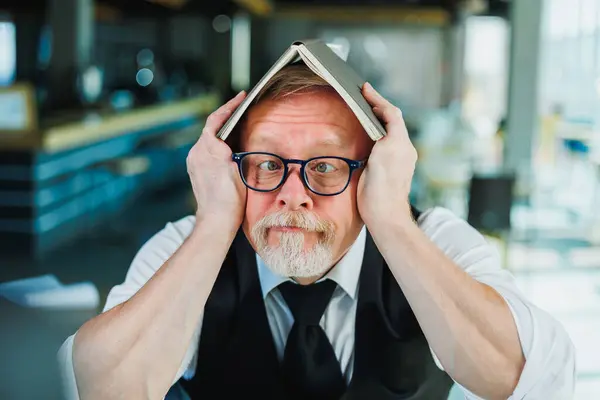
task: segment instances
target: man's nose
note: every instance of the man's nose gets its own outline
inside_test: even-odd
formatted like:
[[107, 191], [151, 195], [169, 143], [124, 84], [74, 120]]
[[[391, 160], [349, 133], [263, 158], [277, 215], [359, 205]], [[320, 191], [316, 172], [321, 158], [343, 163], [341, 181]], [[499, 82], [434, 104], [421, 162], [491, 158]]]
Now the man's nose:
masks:
[[278, 192], [277, 197], [277, 202], [280, 207], [293, 211], [298, 210], [303, 208], [311, 210], [313, 206], [313, 202], [308, 190], [304, 184], [299, 171], [298, 168], [290, 168], [290, 170], [286, 180]]

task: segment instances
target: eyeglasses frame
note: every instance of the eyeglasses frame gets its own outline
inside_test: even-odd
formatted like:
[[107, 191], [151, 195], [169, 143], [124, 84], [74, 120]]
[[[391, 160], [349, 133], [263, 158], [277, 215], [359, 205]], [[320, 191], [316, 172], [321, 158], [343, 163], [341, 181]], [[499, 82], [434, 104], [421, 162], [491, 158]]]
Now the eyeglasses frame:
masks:
[[[313, 193], [320, 196], [335, 196], [344, 192], [348, 187], [353, 175], [354, 171], [360, 169], [366, 165], [367, 160], [355, 160], [337, 156], [323, 156], [313, 157], [306, 160], [294, 159], [287, 159], [275, 154], [267, 152], [240, 152], [232, 154], [232, 161], [236, 162], [240, 176], [246, 187], [252, 190], [265, 193], [275, 191], [281, 188], [289, 176], [289, 164], [296, 164], [300, 165], [300, 175], [304, 185]], [[348, 179], [344, 187], [338, 192], [330, 194], [326, 194], [320, 193], [311, 188], [311, 187], [306, 176], [305, 166], [312, 161], [323, 158], [329, 158], [341, 160], [347, 163], [350, 169]], [[267, 190], [265, 189], [258, 189], [250, 186], [245, 179], [242, 169], [242, 161], [244, 157], [253, 154], [258, 154], [272, 156], [282, 161], [285, 168], [283, 176], [280, 183], [275, 188]]]

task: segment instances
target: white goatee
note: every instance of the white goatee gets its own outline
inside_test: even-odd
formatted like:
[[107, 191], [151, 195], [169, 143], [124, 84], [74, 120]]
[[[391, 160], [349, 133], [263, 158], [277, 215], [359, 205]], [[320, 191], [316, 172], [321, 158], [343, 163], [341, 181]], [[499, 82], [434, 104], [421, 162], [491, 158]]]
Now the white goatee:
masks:
[[[331, 266], [333, 258], [331, 245], [335, 237], [333, 224], [322, 220], [312, 213], [306, 212], [278, 212], [264, 217], [251, 229], [251, 236], [257, 247], [257, 251], [266, 264], [275, 274], [286, 277], [304, 278], [321, 276], [327, 272]], [[308, 232], [317, 232], [320, 236], [319, 241], [309, 249], [305, 249], [303, 232], [281, 232], [278, 246], [269, 246], [267, 242], [267, 234], [270, 227], [293, 227], [300, 228]]]

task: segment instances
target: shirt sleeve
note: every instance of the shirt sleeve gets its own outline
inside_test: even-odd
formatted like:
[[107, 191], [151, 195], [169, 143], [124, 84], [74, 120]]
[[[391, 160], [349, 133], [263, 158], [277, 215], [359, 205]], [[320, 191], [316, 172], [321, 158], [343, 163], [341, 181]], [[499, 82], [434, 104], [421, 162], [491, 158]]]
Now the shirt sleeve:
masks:
[[[105, 312], [126, 301], [134, 295], [175, 252], [189, 235], [194, 227], [195, 221], [194, 217], [190, 216], [167, 225], [144, 244], [135, 256], [126, 274], [124, 282], [112, 288], [102, 311]], [[57, 354], [61, 375], [64, 394], [67, 400], [79, 400], [76, 380], [72, 358], [75, 333], [65, 340]], [[193, 376], [195, 369], [196, 352], [202, 324], [200, 323], [196, 330], [173, 382], [177, 382], [182, 376], [186, 378]]]
[[[576, 371], [575, 349], [564, 327], [548, 313], [529, 302], [519, 289], [512, 274], [507, 270], [502, 268], [499, 254], [478, 231], [446, 209], [435, 208], [426, 212], [419, 221], [419, 225], [432, 241], [450, 258], [473, 278], [495, 289], [505, 300], [513, 316], [526, 362], [518, 383], [509, 400], [524, 399], [564, 399], [572, 397], [575, 389]], [[468, 400], [480, 400], [481, 398], [458, 384]], [[439, 360], [432, 351], [436, 364], [442, 368]]]

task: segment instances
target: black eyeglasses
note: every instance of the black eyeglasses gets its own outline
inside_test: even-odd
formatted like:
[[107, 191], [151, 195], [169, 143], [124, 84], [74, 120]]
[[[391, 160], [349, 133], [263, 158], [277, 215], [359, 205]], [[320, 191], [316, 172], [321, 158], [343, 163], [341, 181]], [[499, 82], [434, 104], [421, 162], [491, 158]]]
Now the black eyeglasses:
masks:
[[275, 154], [264, 152], [244, 152], [232, 154], [232, 159], [237, 163], [242, 180], [248, 188], [260, 192], [270, 192], [279, 189], [288, 177], [290, 164], [297, 164], [301, 166], [300, 174], [306, 187], [315, 194], [323, 196], [332, 196], [340, 194], [347, 188], [353, 172], [365, 165], [367, 161], [357, 161], [341, 157], [331, 156], [314, 157], [307, 160], [285, 159]]

